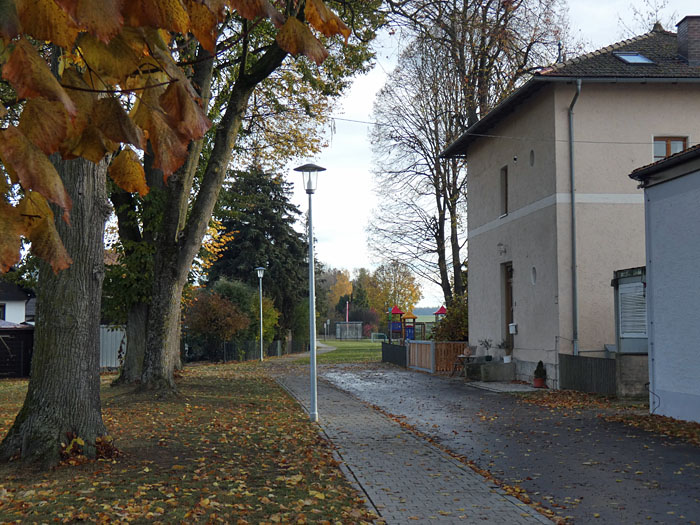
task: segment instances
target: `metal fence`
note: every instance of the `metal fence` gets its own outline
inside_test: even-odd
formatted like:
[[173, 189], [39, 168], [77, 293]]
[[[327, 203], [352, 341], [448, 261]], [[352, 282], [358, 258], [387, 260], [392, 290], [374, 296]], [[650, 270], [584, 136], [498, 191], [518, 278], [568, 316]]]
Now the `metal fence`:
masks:
[[119, 368], [121, 364], [121, 358], [126, 350], [126, 332], [122, 327], [114, 326], [100, 325], [100, 368]]
[[336, 335], [336, 339], [341, 340], [358, 340], [362, 339], [363, 333], [363, 327], [362, 322], [337, 322], [335, 325]]
[[407, 352], [406, 347], [402, 345], [398, 345], [382, 342], [382, 362], [392, 363], [405, 368], [407, 365]]
[[[184, 362], [201, 361], [221, 361], [225, 362], [236, 361], [240, 362], [260, 359], [260, 346], [259, 341], [247, 341], [207, 342], [195, 337], [184, 336], [184, 347], [183, 358]], [[263, 346], [263, 357], [275, 357], [288, 354], [299, 353], [308, 351], [309, 343], [305, 341], [288, 341], [276, 340]]]
[[571, 389], [586, 392], [612, 395], [616, 394], [616, 359], [577, 356], [566, 354], [559, 354], [559, 372], [560, 376], [559, 387], [563, 389]]

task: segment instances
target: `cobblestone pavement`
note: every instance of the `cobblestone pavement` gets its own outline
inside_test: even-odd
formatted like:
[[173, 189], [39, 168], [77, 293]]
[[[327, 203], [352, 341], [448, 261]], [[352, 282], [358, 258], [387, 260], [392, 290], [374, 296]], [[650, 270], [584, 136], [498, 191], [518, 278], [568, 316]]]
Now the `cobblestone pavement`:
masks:
[[[518, 395], [486, 391], [460, 379], [408, 371], [395, 366], [377, 363], [369, 365], [325, 365], [319, 368], [321, 377], [361, 400], [377, 406], [429, 436], [432, 441], [475, 462], [478, 467], [488, 470], [496, 479], [522, 488], [532, 498], [573, 523], [622, 524], [665, 523], [691, 524], [700, 523], [700, 448], [671, 437], [649, 432], [599, 417], [608, 413], [603, 408], [577, 409], [568, 408], [554, 409], [522, 403]], [[320, 397], [319, 408], [323, 415], [325, 399]]]
[[[422, 523], [501, 523], [510, 525], [540, 523], [551, 523], [548, 519], [491, 484], [483, 477], [356, 398], [324, 381], [319, 381], [318, 388], [320, 426], [336, 447], [346, 473], [366, 496], [371, 506], [387, 524]], [[277, 368], [278, 380], [308, 411], [309, 388], [309, 376], [304, 368], [290, 366]]]

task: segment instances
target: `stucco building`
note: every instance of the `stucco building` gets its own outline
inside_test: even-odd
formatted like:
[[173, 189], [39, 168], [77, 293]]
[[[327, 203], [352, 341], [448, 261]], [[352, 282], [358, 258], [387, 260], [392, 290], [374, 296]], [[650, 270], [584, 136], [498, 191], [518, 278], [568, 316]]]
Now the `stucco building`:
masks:
[[700, 320], [698, 315], [700, 298], [700, 278], [697, 273], [700, 255], [700, 145], [634, 172], [629, 176], [641, 182], [645, 195], [646, 223], [646, 293], [649, 351], [650, 410], [654, 413], [700, 422]]
[[648, 33], [544, 69], [474, 125], [444, 151], [445, 156], [466, 156], [468, 163], [469, 321], [471, 345], [485, 339], [512, 344], [517, 377], [528, 380], [538, 359], [547, 364], [549, 386], [557, 386], [558, 357], [559, 353], [603, 356], [605, 345], [615, 343], [614, 299], [610, 283], [615, 270], [645, 265], [643, 193], [627, 175], [636, 167], [673, 154], [700, 140], [700, 16], [691, 16], [679, 22], [677, 35], [658, 26]]

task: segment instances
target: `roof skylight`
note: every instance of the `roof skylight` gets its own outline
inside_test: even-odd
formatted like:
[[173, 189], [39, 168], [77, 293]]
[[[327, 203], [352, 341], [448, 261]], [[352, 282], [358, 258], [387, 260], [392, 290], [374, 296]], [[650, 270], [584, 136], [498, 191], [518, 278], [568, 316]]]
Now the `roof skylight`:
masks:
[[643, 55], [637, 52], [613, 52], [613, 55], [626, 63], [631, 64], [653, 64], [654, 62], [650, 59]]

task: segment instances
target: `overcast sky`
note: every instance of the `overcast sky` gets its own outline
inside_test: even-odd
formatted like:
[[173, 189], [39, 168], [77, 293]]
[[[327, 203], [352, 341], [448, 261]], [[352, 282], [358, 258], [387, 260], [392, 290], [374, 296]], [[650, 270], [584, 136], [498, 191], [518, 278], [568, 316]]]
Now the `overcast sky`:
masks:
[[[307, 159], [328, 169], [319, 176], [318, 189], [313, 198], [313, 216], [317, 258], [330, 266], [350, 270], [362, 267], [373, 269], [382, 262], [368, 250], [365, 231], [373, 210], [378, 204], [374, 190], [372, 156], [368, 133], [370, 126], [362, 122], [370, 122], [372, 106], [376, 92], [381, 88], [396, 62], [399, 44], [395, 38], [384, 36], [381, 41], [385, 44], [377, 52], [376, 67], [368, 74], [357, 78], [335, 111], [335, 134], [327, 136], [331, 145], [315, 158]], [[623, 19], [627, 25], [634, 25], [629, 7], [633, 0], [569, 0], [570, 26], [574, 39], [587, 42], [591, 50], [606, 46], [623, 39], [623, 29], [618, 20]], [[672, 19], [674, 24], [680, 21], [685, 15], [700, 15], [698, 0], [670, 0], [663, 12], [662, 20]], [[440, 289], [434, 285], [423, 284], [423, 297], [419, 306], [440, 306], [443, 301]], [[301, 187], [301, 174], [290, 171], [287, 178], [295, 184], [294, 202], [306, 213], [308, 206], [307, 196]], [[676, 31], [672, 25], [666, 29]]]

